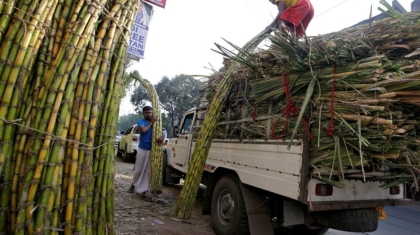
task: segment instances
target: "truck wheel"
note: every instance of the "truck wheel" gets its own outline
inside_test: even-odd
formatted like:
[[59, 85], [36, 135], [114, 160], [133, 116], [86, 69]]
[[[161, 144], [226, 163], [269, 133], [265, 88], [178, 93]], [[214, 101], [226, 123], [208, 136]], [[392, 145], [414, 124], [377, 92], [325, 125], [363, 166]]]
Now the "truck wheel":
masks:
[[123, 162], [128, 162], [132, 159], [131, 158], [127, 152], [127, 146], [126, 146], [123, 152], [123, 157], [122, 155], [123, 159]]
[[212, 196], [211, 211], [212, 222], [215, 233], [219, 235], [232, 234], [249, 234], [248, 220], [245, 205], [240, 186], [240, 180], [235, 175], [226, 175], [219, 180], [216, 185]]
[[117, 152], [116, 156], [119, 157], [123, 156], [122, 155], [121, 151], [120, 150], [120, 143], [118, 143], [117, 146]]
[[166, 175], [167, 159], [167, 154], [165, 153], [163, 153], [162, 164], [162, 185], [168, 185], [168, 183], [166, 181]]
[[340, 230], [351, 232], [372, 232], [377, 230], [378, 224], [378, 216], [377, 211], [373, 208], [366, 208], [364, 209], [356, 209], [336, 211], [321, 212], [317, 213], [312, 216], [313, 222], [322, 226], [335, 229]]

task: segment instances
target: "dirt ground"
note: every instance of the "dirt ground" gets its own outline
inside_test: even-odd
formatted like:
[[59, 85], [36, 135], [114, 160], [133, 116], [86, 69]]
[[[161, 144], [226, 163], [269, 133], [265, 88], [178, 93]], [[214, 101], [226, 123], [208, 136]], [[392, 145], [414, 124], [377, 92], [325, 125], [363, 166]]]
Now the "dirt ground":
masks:
[[202, 201], [202, 196], [200, 192], [196, 201], [191, 219], [187, 220], [179, 220], [174, 213], [176, 203], [182, 187], [182, 185], [176, 185], [164, 186], [163, 193], [158, 197], [168, 201], [168, 204], [159, 204], [155, 202], [147, 202], [139, 196], [133, 193], [127, 191], [131, 183], [134, 163], [126, 163], [122, 162], [121, 158], [115, 157], [115, 227], [118, 235], [140, 234], [149, 235], [161, 234], [170, 235], [182, 235], [186, 234], [197, 235], [214, 235], [212, 228], [210, 215], [201, 215]]

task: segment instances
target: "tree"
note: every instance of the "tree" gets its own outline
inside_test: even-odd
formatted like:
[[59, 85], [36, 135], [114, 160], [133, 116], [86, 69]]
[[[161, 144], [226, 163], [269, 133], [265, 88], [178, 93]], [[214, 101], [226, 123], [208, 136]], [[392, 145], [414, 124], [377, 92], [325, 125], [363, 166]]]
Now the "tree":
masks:
[[193, 99], [198, 97], [200, 92], [199, 90], [202, 85], [202, 82], [193, 78], [193, 77], [186, 75], [182, 74], [178, 75], [171, 79], [165, 76], [155, 86], [157, 92], [163, 109], [167, 112], [170, 119], [172, 128], [177, 124], [179, 125], [182, 117], [185, 112], [196, 105], [196, 102], [192, 103]]
[[[140, 85], [135, 88], [130, 98], [130, 102], [135, 106], [134, 110], [138, 113], [142, 113], [142, 108], [149, 102], [150, 104], [150, 97], [147, 89]], [[127, 78], [126, 80], [135, 82], [142, 78], [138, 71], [133, 71], [125, 75]]]
[[[198, 97], [200, 92], [199, 90], [203, 83], [199, 80], [197, 80], [190, 76], [182, 74], [170, 79], [165, 76], [155, 86], [156, 91], [157, 91], [162, 109], [167, 112], [167, 116], [170, 120], [170, 123], [167, 127], [166, 124], [162, 123], [163, 127], [170, 133], [175, 125], [180, 124], [183, 114], [189, 109], [195, 106], [196, 102], [193, 103], [193, 100]], [[143, 86], [138, 86], [134, 91], [129, 101], [136, 107], [136, 111], [141, 111], [141, 109], [146, 103], [150, 101], [147, 90]], [[132, 72], [129, 76], [140, 76], [137, 71]], [[163, 123], [165, 121], [162, 117]]]
[[161, 113], [162, 127], [162, 128], [166, 128], [164, 129], [166, 130], [168, 135], [170, 134], [171, 126], [170, 118], [165, 113]]
[[125, 131], [131, 126], [137, 123], [138, 120], [144, 118], [142, 114], [135, 113], [131, 113], [133, 114], [124, 115], [119, 118], [117, 128], [118, 126], [118, 131]]
[[140, 85], [133, 91], [133, 93], [130, 98], [130, 102], [135, 106], [134, 109], [137, 113], [141, 113], [144, 106], [145, 106], [149, 103], [151, 103], [150, 101], [150, 97], [147, 89]]

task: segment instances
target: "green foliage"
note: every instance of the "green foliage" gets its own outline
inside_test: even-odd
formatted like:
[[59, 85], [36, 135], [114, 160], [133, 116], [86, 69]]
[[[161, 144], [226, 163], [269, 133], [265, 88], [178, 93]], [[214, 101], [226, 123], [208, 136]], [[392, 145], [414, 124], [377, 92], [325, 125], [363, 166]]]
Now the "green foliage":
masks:
[[185, 112], [195, 106], [197, 102], [193, 102], [195, 98], [199, 96], [199, 90], [203, 83], [199, 80], [187, 75], [182, 74], [174, 77], [175, 78], [170, 79], [167, 77], [163, 77], [159, 83], [155, 85], [156, 90], [158, 93], [162, 107], [168, 114], [168, 115], [171, 120], [171, 125], [172, 127], [180, 123], [182, 117]]
[[138, 120], [144, 118], [142, 114], [134, 113], [126, 115], [119, 117], [117, 128], [118, 127], [117, 131], [122, 131], [124, 132], [131, 126], [137, 123]]
[[148, 92], [147, 89], [140, 85], [141, 86], [136, 87], [132, 94], [130, 98], [130, 102], [135, 106], [134, 111], [137, 113], [141, 113], [144, 106], [149, 105], [150, 105], [150, 100], [151, 100]]
[[171, 121], [168, 115], [164, 113], [161, 113], [162, 127], [166, 129], [168, 135], [169, 135], [171, 130], [172, 130], [171, 123]]
[[123, 91], [121, 95], [121, 99], [125, 97], [127, 93], [127, 91], [131, 90], [131, 88], [133, 84], [135, 85], [137, 80], [135, 79], [137, 78], [141, 78], [141, 75], [137, 72], [139, 71], [133, 71], [129, 73], [125, 73], [122, 80], [123, 84]]
[[[179, 124], [183, 115], [188, 109], [192, 108], [196, 105], [195, 98], [198, 97], [200, 87], [204, 84], [199, 80], [197, 80], [190, 76], [182, 74], [171, 79], [165, 76], [155, 86], [156, 91], [157, 91], [162, 109], [168, 113], [164, 116], [162, 116], [162, 124], [169, 134], [175, 124]], [[139, 85], [133, 92], [130, 101], [135, 107], [135, 111], [139, 112], [143, 106], [147, 104], [150, 100], [146, 89]], [[130, 76], [140, 76], [136, 70], [137, 73], [132, 72]], [[167, 124], [165, 118], [169, 119]]]

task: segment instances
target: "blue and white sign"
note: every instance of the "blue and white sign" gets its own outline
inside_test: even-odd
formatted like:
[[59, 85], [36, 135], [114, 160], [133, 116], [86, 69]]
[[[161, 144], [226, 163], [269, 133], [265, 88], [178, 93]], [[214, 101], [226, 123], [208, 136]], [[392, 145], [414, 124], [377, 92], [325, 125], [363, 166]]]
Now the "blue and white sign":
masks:
[[148, 30], [149, 30], [149, 24], [152, 17], [153, 11], [153, 7], [150, 5], [141, 1], [138, 10], [135, 20], [133, 24], [132, 32], [130, 42], [127, 53], [127, 57], [134, 60], [144, 59], [145, 48]]

